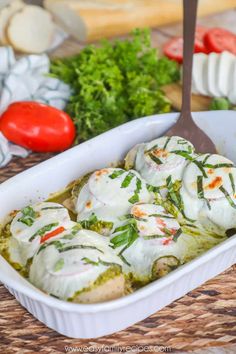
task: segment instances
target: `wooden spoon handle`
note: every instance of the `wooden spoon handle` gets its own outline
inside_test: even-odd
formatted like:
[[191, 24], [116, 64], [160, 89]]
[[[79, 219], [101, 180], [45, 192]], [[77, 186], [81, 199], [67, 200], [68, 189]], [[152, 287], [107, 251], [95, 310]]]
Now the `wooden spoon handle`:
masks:
[[184, 31], [183, 35], [184, 39], [183, 72], [182, 99], [182, 105], [181, 116], [189, 117], [191, 110], [191, 96], [192, 74], [193, 56], [194, 48], [195, 32], [196, 24], [197, 10], [198, 0], [183, 0], [184, 12]]

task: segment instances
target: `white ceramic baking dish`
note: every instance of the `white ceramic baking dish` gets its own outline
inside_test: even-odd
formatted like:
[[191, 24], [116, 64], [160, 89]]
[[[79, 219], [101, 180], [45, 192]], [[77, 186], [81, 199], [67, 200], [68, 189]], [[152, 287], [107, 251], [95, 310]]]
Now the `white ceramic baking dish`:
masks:
[[[149, 316], [234, 264], [236, 260], [236, 235], [235, 235], [191, 262], [177, 269], [168, 275], [123, 298], [104, 303], [88, 305], [77, 304], [61, 301], [46, 295], [23, 278], [0, 256], [0, 280], [24, 307], [38, 319], [49, 327], [66, 336], [77, 338], [93, 338], [109, 334], [123, 329]], [[137, 143], [148, 141], [161, 135], [179, 118], [177, 113], [158, 115], [136, 120], [112, 130], [65, 152], [22, 173], [12, 178], [0, 185], [0, 223], [11, 210], [20, 208], [28, 204], [47, 198], [50, 193], [57, 191], [73, 180], [89, 171], [106, 166], [115, 161], [121, 160], [127, 151]], [[236, 162], [236, 112], [229, 111], [195, 113], [194, 118], [198, 125], [206, 130], [214, 141], [220, 152]]]

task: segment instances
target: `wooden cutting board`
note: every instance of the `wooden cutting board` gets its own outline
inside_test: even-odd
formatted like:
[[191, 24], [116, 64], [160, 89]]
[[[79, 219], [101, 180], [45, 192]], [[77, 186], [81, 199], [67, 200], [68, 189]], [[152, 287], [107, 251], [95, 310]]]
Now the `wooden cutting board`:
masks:
[[[172, 106], [175, 110], [180, 111], [181, 109], [182, 98], [181, 85], [179, 84], [169, 84], [171, 85], [164, 86], [162, 89], [165, 93], [167, 97], [171, 102]], [[192, 111], [205, 111], [209, 110], [209, 106], [211, 101], [211, 98], [204, 96], [196, 95], [192, 95], [192, 100], [191, 105]]]

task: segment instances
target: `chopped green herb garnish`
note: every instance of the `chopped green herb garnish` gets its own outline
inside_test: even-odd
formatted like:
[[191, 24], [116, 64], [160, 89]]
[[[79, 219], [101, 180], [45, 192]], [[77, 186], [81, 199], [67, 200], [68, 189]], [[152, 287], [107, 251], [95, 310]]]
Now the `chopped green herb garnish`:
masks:
[[21, 210], [21, 212], [23, 216], [18, 219], [19, 222], [21, 222], [30, 227], [31, 226], [32, 226], [35, 220], [38, 215], [31, 206], [28, 206]]
[[232, 207], [236, 209], [236, 205], [229, 194], [223, 186], [220, 186], [219, 188], [223, 194], [224, 194], [226, 199], [229, 203], [231, 206]]
[[100, 253], [104, 253], [103, 251], [98, 248], [94, 246], [86, 245], [72, 245], [70, 246], [62, 247], [57, 250], [60, 252], [60, 253], [76, 249], [91, 249], [99, 251]]
[[84, 257], [83, 256], [82, 261], [84, 261], [85, 264], [89, 264], [97, 266], [99, 265], [99, 262], [94, 261], [88, 258], [89, 257]]
[[[113, 246], [113, 248], [117, 248], [123, 246], [124, 246], [118, 255], [123, 259], [123, 255], [124, 251], [132, 245], [139, 236], [137, 227], [135, 222], [133, 222], [117, 228], [113, 233], [120, 232], [119, 234], [115, 236], [111, 239], [111, 243]], [[128, 265], [130, 265], [129, 262]], [[126, 263], [127, 265], [127, 260]]]
[[157, 157], [151, 153], [148, 154], [148, 155], [151, 159], [152, 160], [158, 165], [160, 165], [164, 163]]
[[233, 164], [229, 163], [221, 163], [213, 165], [214, 164], [209, 164], [205, 163], [204, 166], [206, 168], [218, 169], [219, 168], [235, 168], [235, 166]]
[[164, 234], [160, 235], [156, 234], [155, 235], [151, 235], [143, 236], [143, 239], [150, 240], [148, 239], [153, 239], [166, 237], [166, 235]]
[[170, 219], [174, 219], [174, 217], [169, 215], [161, 214], [150, 214], [149, 217], [157, 217]]
[[197, 194], [199, 199], [204, 199], [203, 181], [203, 176], [197, 176]]
[[53, 245], [54, 246], [58, 249], [60, 249], [63, 245], [59, 240], [55, 240], [50, 242], [45, 242], [45, 243], [41, 245], [37, 253], [38, 254], [43, 250], [48, 247]]
[[176, 242], [181, 234], [182, 234], [182, 230], [180, 227], [174, 235], [173, 240]]
[[129, 200], [129, 201], [131, 204], [135, 204], [135, 203], [139, 202], [139, 194], [142, 188], [142, 182], [138, 177], [136, 180], [136, 188], [134, 192], [134, 194]]
[[146, 185], [149, 192], [158, 193], [160, 192], [161, 187], [158, 187], [147, 184], [148, 185]]
[[121, 170], [118, 170], [114, 171], [110, 176], [109, 174], [109, 178], [114, 179], [118, 178], [120, 176], [127, 171]]
[[171, 137], [167, 137], [166, 141], [164, 145], [163, 149], [164, 151], [167, 147], [171, 139]]
[[235, 194], [235, 182], [233, 176], [233, 174], [231, 173], [229, 173], [229, 178], [230, 180], [233, 193]]
[[121, 185], [121, 188], [127, 188], [130, 184], [132, 180], [135, 176], [134, 173], [130, 172], [129, 172], [123, 181]]
[[62, 206], [52, 206], [50, 207], [44, 207], [40, 210], [53, 210], [64, 209], [64, 207]]
[[203, 161], [202, 162], [203, 165], [205, 165], [205, 164], [209, 158], [210, 158], [211, 154], [207, 154]]
[[149, 149], [144, 152], [146, 156], [147, 153], [148, 154], [154, 150], [158, 147], [158, 144], [156, 144]]
[[117, 263], [104, 261], [99, 258], [98, 257], [98, 261], [94, 261], [88, 258], [89, 257], [85, 257], [81, 259], [83, 260], [85, 264], [91, 264], [97, 266], [101, 265], [100, 264], [108, 267], [115, 266], [119, 266], [119, 267], [121, 266]]

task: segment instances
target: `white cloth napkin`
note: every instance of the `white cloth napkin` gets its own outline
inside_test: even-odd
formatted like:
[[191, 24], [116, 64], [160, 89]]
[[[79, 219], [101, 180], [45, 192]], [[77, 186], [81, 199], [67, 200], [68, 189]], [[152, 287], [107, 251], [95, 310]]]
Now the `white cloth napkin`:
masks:
[[27, 157], [29, 153], [27, 150], [19, 146], [12, 144], [4, 137], [2, 133], [0, 133], [0, 167], [4, 167], [5, 166], [9, 163], [13, 156]]
[[[59, 109], [64, 109], [71, 92], [70, 87], [61, 81], [55, 78], [48, 77], [50, 66], [50, 60], [46, 54], [38, 55], [29, 55], [16, 60], [12, 47], [0, 47], [0, 115], [4, 112], [11, 103], [21, 101], [36, 101], [50, 105]], [[25, 149], [20, 148], [8, 143], [1, 133], [0, 142], [0, 167], [5, 166], [10, 160], [13, 155], [21, 156], [23, 157], [27, 156]]]

